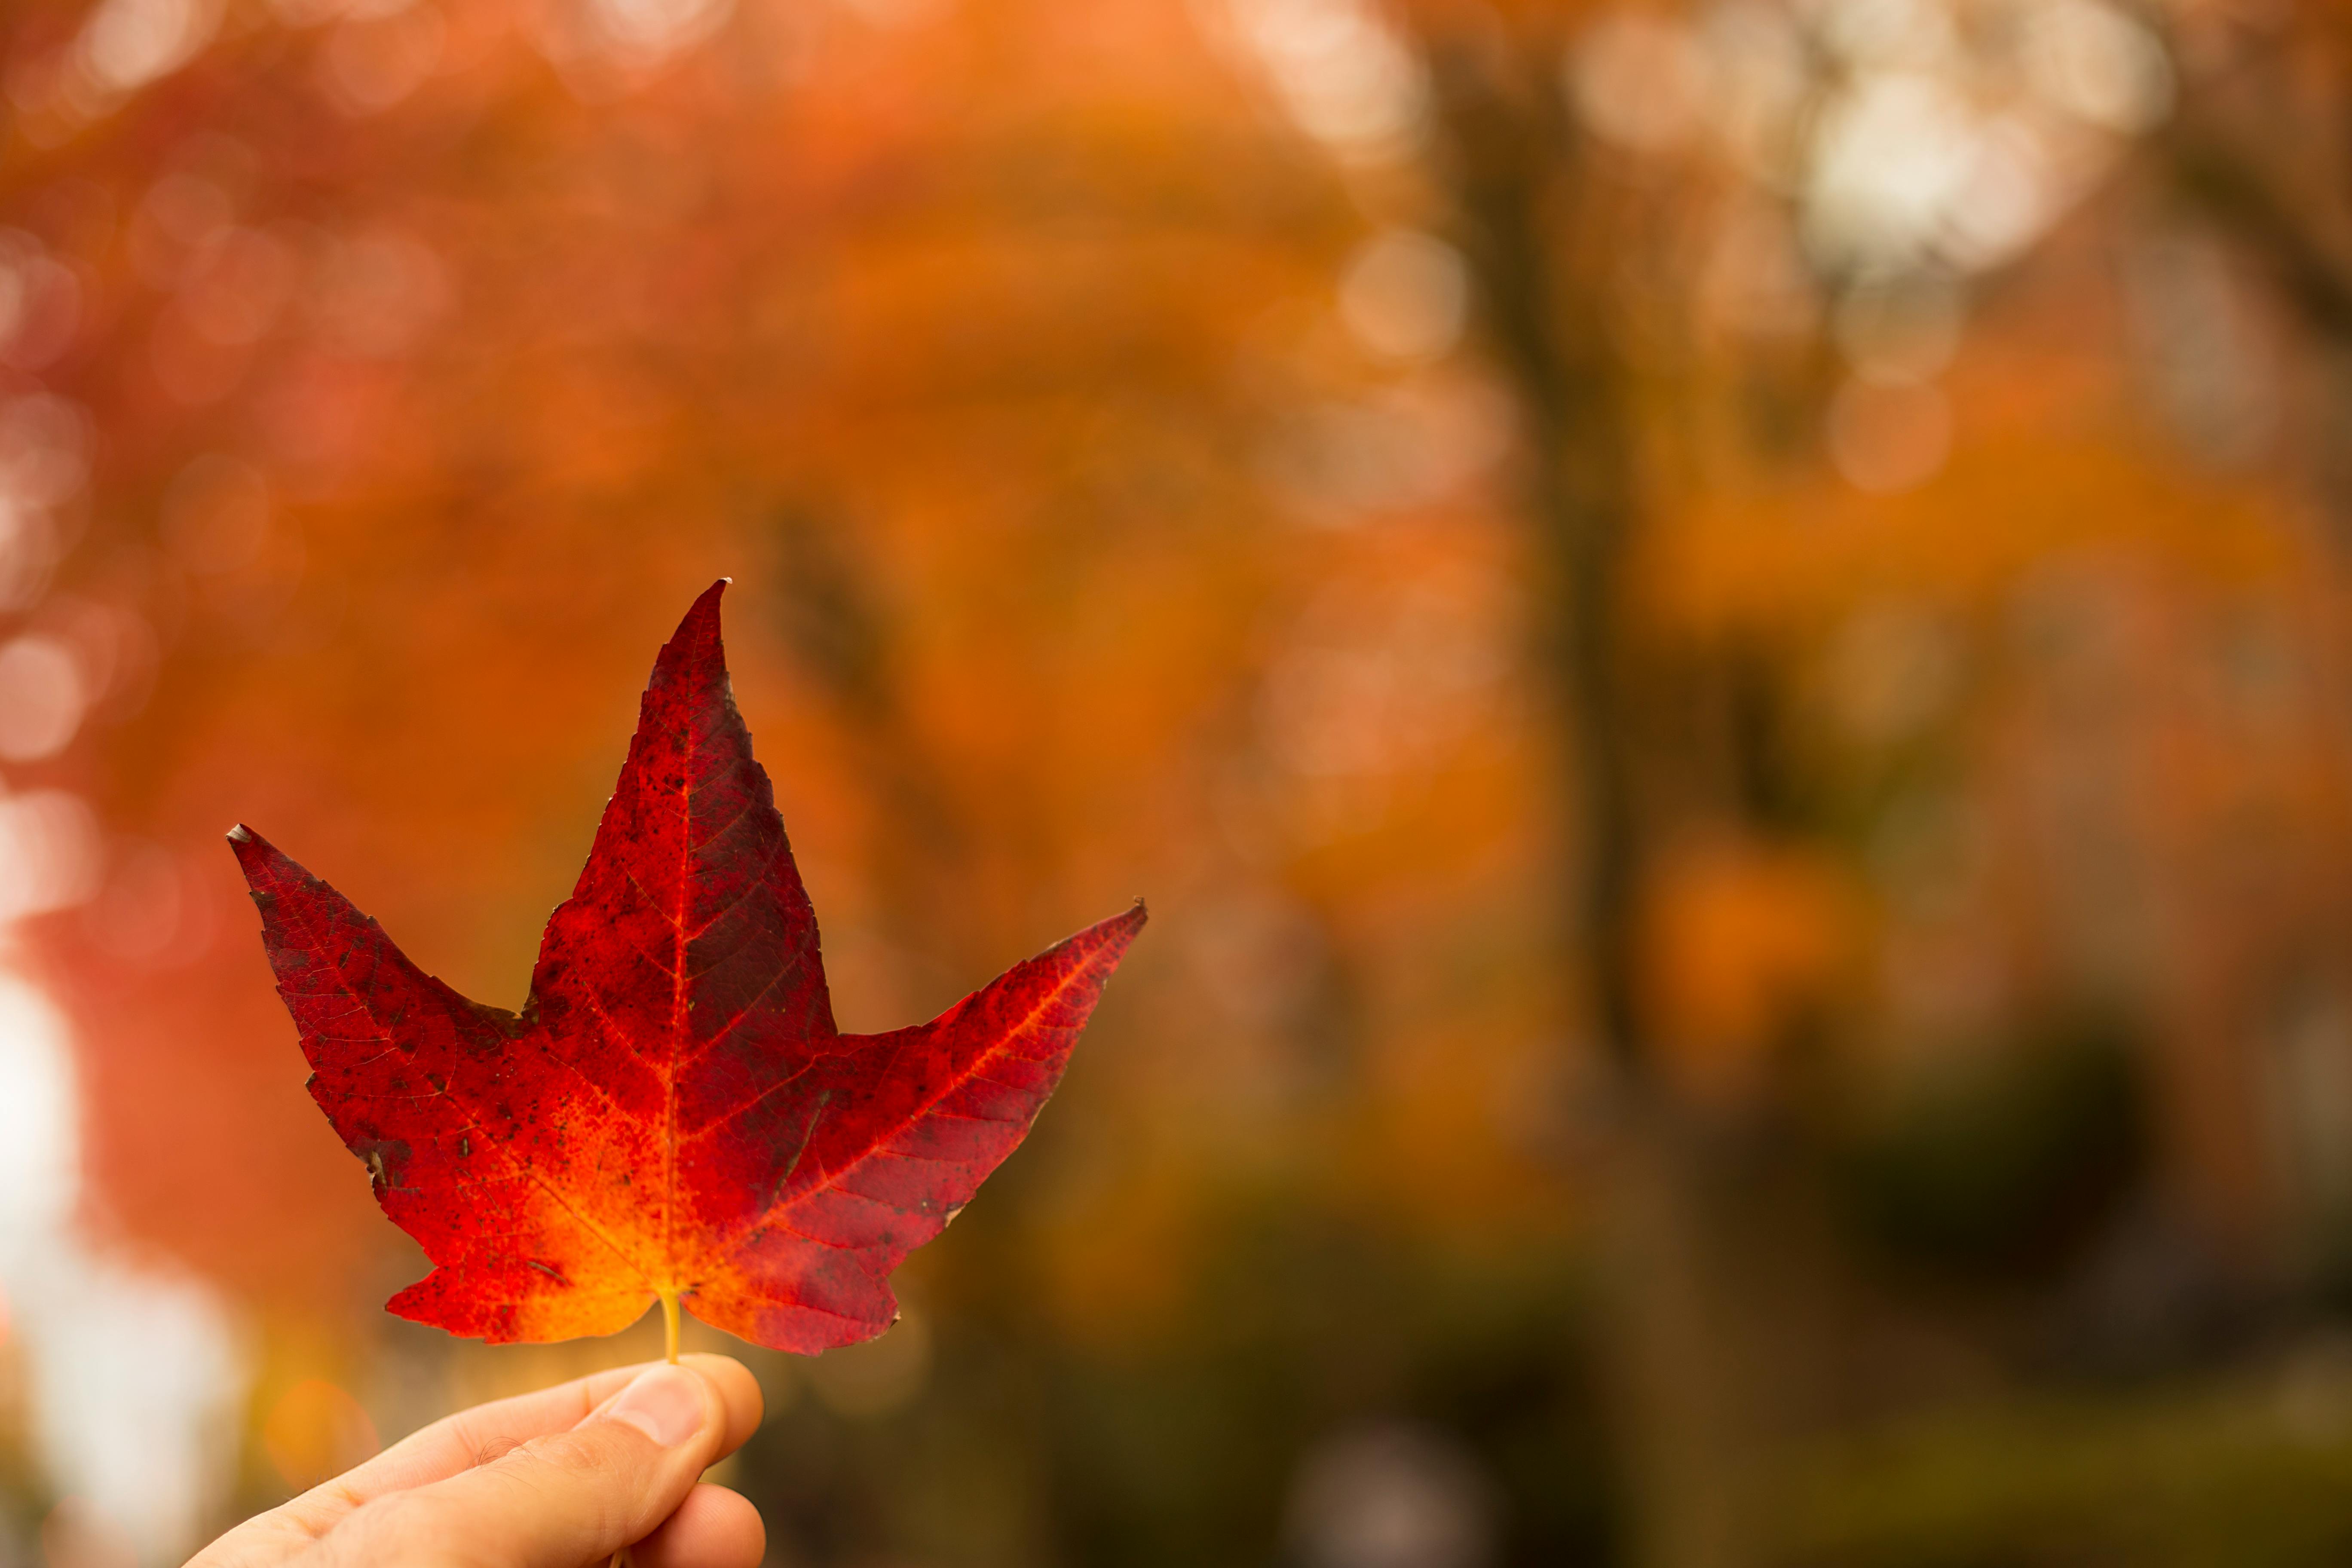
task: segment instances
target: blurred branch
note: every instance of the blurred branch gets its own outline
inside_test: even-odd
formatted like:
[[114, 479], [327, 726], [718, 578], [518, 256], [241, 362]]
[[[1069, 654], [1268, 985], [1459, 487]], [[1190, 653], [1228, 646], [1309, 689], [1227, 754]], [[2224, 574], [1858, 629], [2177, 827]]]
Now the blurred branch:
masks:
[[2334, 338], [2352, 338], [2352, 190], [2341, 177], [2340, 160], [2314, 155], [2340, 126], [2311, 127], [2284, 84], [2286, 63], [2273, 47], [2187, 77], [2180, 118], [2166, 140], [2175, 181], [2183, 193], [2256, 247], [2274, 268], [2289, 298], [2315, 329]]
[[2192, 133], [2176, 139], [2174, 171], [2181, 190], [2262, 251], [2276, 271], [2288, 296], [2315, 328], [2334, 338], [2352, 338], [2352, 233], [2294, 197], [2261, 153], [2230, 138]]
[[885, 821], [877, 847], [877, 879], [893, 927], [916, 936], [927, 967], [985, 959], [984, 942], [958, 913], [975, 908], [969, 898], [940, 896], [941, 884], [957, 881], [969, 872], [971, 841], [955, 804], [939, 784], [942, 773], [900, 699], [892, 632], [877, 596], [824, 520], [803, 509], [784, 506], [772, 512], [772, 534], [779, 550], [783, 606], [780, 627], [802, 670], [824, 690], [865, 756], [865, 771], [878, 783]]
[[1657, 1070], [1655, 1044], [1640, 1004], [1639, 905], [1649, 823], [1637, 806], [1637, 697], [1660, 689], [1628, 617], [1627, 552], [1641, 514], [1631, 411], [1633, 371], [1612, 340], [1612, 318], [1634, 196], [1601, 176], [1550, 81], [1556, 40], [1433, 31], [1425, 39], [1445, 160], [1440, 172], [1452, 195], [1494, 354], [1526, 418], [1526, 506], [1543, 574], [1536, 602], [1567, 750], [1580, 773], [1573, 806], [1577, 858], [1569, 897], [1568, 957], [1588, 979], [1591, 1016], [1618, 1069], [1621, 1113], [1605, 1189], [1600, 1240], [1608, 1290], [1598, 1327], [1605, 1374], [1615, 1389], [1627, 1467], [1635, 1559], [1654, 1568], [1741, 1568], [1756, 1560], [1746, 1448], [1749, 1394], [1730, 1342], [1717, 1268], [1719, 1208], [1702, 1152]]

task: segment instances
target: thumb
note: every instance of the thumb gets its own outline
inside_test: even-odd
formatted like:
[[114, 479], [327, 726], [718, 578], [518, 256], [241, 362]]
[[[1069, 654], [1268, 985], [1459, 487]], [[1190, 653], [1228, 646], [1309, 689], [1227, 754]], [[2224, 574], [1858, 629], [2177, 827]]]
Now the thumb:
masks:
[[426, 1563], [466, 1568], [580, 1568], [649, 1534], [678, 1507], [720, 1449], [727, 1429], [727, 1409], [718, 1389], [690, 1366], [662, 1364], [649, 1368], [571, 1430], [535, 1438], [493, 1460], [436, 1483], [381, 1499], [357, 1510], [336, 1532], [358, 1563]]

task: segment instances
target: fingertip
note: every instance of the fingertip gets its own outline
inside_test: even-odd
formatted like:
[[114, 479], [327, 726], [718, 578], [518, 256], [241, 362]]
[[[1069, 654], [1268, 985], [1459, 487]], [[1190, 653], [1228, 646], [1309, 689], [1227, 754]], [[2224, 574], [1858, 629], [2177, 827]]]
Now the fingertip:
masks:
[[766, 1552], [764, 1521], [748, 1499], [721, 1485], [698, 1483], [662, 1525], [631, 1549], [638, 1568], [759, 1568]]
[[656, 1363], [631, 1380], [616, 1395], [597, 1409], [583, 1423], [614, 1422], [636, 1428], [661, 1448], [669, 1449], [698, 1438], [714, 1451], [729, 1423], [722, 1395], [711, 1379], [694, 1368], [679, 1364]]
[[725, 1429], [719, 1453], [720, 1457], [734, 1452], [756, 1431], [763, 1416], [764, 1400], [758, 1380], [747, 1367], [732, 1357], [709, 1353], [690, 1353], [680, 1358], [682, 1363], [693, 1369], [713, 1387], [725, 1409]]

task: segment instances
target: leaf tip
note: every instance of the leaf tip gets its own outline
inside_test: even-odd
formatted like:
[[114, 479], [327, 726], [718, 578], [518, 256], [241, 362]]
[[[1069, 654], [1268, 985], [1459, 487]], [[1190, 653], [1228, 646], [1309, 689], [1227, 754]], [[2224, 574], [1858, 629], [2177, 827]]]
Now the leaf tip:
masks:
[[226, 834], [227, 840], [234, 845], [242, 845], [253, 842], [257, 837], [252, 830], [241, 822], [233, 826]]
[[733, 579], [722, 576], [697, 596], [656, 660], [655, 681], [697, 668], [714, 669], [723, 674], [723, 649], [720, 630], [720, 599]]

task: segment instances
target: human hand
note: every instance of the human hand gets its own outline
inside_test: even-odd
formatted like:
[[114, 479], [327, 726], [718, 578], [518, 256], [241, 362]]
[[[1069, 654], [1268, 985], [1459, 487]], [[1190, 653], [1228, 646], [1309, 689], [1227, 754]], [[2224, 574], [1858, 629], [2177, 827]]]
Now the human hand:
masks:
[[192, 1559], [186, 1568], [586, 1568], [631, 1545], [637, 1568], [757, 1568], [764, 1553], [764, 1527], [750, 1501], [721, 1486], [697, 1483], [702, 1469], [745, 1442], [761, 1419], [761, 1395], [753, 1375], [730, 1357], [697, 1354], [680, 1362], [625, 1367], [457, 1413], [415, 1434], [359, 1467], [235, 1528]]

